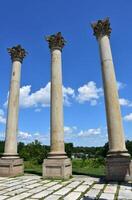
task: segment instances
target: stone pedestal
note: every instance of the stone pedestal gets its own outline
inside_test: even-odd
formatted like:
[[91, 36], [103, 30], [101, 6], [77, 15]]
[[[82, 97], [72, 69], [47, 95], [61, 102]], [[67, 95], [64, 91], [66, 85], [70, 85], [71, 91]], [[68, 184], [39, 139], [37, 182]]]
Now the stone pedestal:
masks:
[[106, 109], [107, 125], [108, 129], [109, 147], [109, 151], [107, 155], [107, 160], [106, 164], [107, 172], [107, 180], [111, 180], [115, 181], [122, 180], [132, 180], [132, 176], [131, 163], [130, 156], [126, 148], [125, 141], [122, 119], [119, 102], [118, 92], [117, 88], [117, 84], [114, 67], [111, 50], [110, 43], [109, 39], [111, 31], [109, 19], [108, 18], [104, 20], [99, 20], [95, 23], [91, 24], [94, 31], [94, 35], [95, 35], [97, 39], [99, 44], [100, 56], [102, 68], [102, 73], [104, 90], [105, 104]]
[[0, 176], [3, 177], [11, 177], [15, 176], [22, 175], [24, 174], [24, 170], [23, 159], [17, 158], [0, 158]]
[[45, 178], [61, 178], [66, 179], [70, 178], [70, 177], [72, 174], [72, 169], [71, 160], [67, 158], [61, 159], [55, 159], [51, 158], [53, 159], [45, 159], [43, 165], [43, 174]]
[[111, 157], [107, 157], [106, 160], [106, 180], [113, 181], [131, 181], [132, 179], [132, 162], [130, 157], [124, 156], [115, 156]]

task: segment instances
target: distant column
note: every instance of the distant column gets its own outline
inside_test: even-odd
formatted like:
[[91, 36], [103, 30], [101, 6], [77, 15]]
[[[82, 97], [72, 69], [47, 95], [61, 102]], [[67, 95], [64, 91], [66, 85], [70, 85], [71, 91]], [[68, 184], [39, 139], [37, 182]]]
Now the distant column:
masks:
[[[62, 72], [61, 51], [65, 44], [65, 41], [60, 32], [55, 35], [48, 36], [46, 40], [48, 41], [50, 50], [51, 50], [51, 102], [50, 115], [51, 113], [50, 120], [50, 130], [51, 146], [51, 150], [48, 156], [48, 160], [44, 160], [44, 169], [43, 176], [50, 177], [62, 177], [66, 178], [70, 176], [71, 174], [71, 162], [67, 157], [66, 152], [65, 154], [64, 140], [64, 136], [63, 115], [63, 104], [62, 83]], [[51, 165], [55, 165], [52, 169], [48, 166]]]
[[115, 74], [112, 56], [111, 52], [110, 43], [109, 39], [111, 31], [109, 19], [108, 18], [104, 20], [99, 20], [95, 23], [91, 24], [95, 35], [99, 44], [100, 56], [102, 68], [102, 72], [104, 89], [105, 101], [107, 120], [108, 133], [109, 143], [109, 151], [107, 157], [107, 179], [114, 180], [120, 180], [131, 179], [130, 168], [130, 156], [127, 151], [125, 143], [124, 132], [122, 122], [122, 118], [120, 110], [119, 100], [117, 88], [117, 84]]
[[[6, 127], [5, 146], [4, 152], [3, 156], [0, 161], [0, 175], [7, 176], [17, 175], [23, 173], [23, 163], [22, 159], [19, 158], [17, 151], [17, 141], [18, 125], [18, 121], [19, 101], [20, 82], [21, 72], [21, 64], [26, 54], [25, 50], [21, 48], [21, 47], [19, 44], [18, 46], [10, 48], [8, 48], [8, 51], [11, 56], [12, 64], [12, 72], [10, 88], [9, 94], [8, 105], [8, 109]], [[1, 163], [9, 164], [9, 168], [10, 167], [12, 166], [12, 170], [9, 170], [7, 173], [6, 170], [4, 168], [2, 169]], [[15, 166], [18, 165], [19, 163], [19, 166]]]

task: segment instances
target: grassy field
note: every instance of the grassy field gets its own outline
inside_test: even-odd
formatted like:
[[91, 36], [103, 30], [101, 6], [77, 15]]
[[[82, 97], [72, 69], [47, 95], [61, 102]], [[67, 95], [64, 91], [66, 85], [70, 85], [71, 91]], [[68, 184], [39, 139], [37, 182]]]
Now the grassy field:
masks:
[[[74, 159], [72, 160], [73, 174], [80, 174], [93, 176], [98, 177], [103, 176], [105, 175], [105, 171], [104, 160], [102, 159], [96, 159], [90, 158], [92, 159], [81, 160], [83, 159]], [[27, 161], [25, 161], [25, 172], [32, 173], [40, 175], [42, 175], [42, 165], [35, 164], [35, 162]]]
[[84, 160], [80, 159], [75, 159], [72, 161], [73, 173], [74, 174], [80, 174], [94, 176], [98, 177], [106, 175], [105, 174], [105, 168], [104, 161], [101, 161], [97, 159], [88, 159]]

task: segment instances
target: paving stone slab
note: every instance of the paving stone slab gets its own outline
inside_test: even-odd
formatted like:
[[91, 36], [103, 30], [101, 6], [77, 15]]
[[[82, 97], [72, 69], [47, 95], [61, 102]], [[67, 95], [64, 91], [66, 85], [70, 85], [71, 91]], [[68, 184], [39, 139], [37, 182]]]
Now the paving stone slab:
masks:
[[83, 185], [92, 185], [94, 182], [95, 181], [89, 180], [85, 180], [83, 183]]
[[126, 184], [128, 185], [123, 184], [125, 185], [120, 185], [120, 190], [132, 190], [131, 184]]
[[107, 185], [105, 189], [104, 188], [104, 193], [111, 193], [115, 194], [117, 189], [117, 186], [113, 186]]
[[1, 196], [0, 194], [0, 200], [3, 200], [8, 198], [10, 196]]
[[43, 198], [47, 196], [53, 192], [48, 190], [43, 190], [45, 191], [42, 191], [32, 196], [31, 197], [31, 198], [38, 199]]
[[106, 193], [102, 193], [99, 199], [102, 200], [100, 199], [105, 200], [103, 199], [108, 200], [114, 200], [114, 198], [115, 194]]
[[13, 196], [20, 194], [28, 190], [29, 189], [24, 188], [20, 188], [22, 189], [19, 189], [9, 192], [6, 193], [6, 195]]
[[54, 195], [55, 194], [51, 195], [44, 199], [47, 200], [57, 200], [62, 196]]
[[79, 192], [84, 192], [90, 187], [87, 185], [81, 185], [77, 187], [74, 191]]
[[40, 183], [36, 183], [26, 186], [26, 188], [33, 189], [33, 188], [43, 185]]
[[25, 198], [30, 196], [32, 194], [28, 193], [25, 192], [25, 193], [20, 194], [13, 197], [9, 198], [9, 200], [18, 200], [25, 199]]
[[38, 187], [33, 189], [31, 189], [26, 192], [30, 192], [29, 193], [33, 194], [43, 191], [47, 189], [47, 187], [43, 186]]
[[100, 183], [93, 185], [93, 187], [91, 188], [98, 189], [103, 189], [104, 188], [104, 184]]
[[89, 198], [94, 198], [99, 194], [100, 190], [98, 189], [91, 189], [83, 196]]
[[64, 196], [64, 200], [79, 200], [77, 199], [81, 196], [81, 192], [72, 192], [69, 194], [65, 197]]
[[120, 188], [118, 198], [120, 200], [125, 200], [123, 199], [127, 200], [130, 199], [128, 200], [132, 200], [132, 191], [128, 190], [121, 190]]
[[64, 188], [63, 188], [55, 192], [54, 194], [61, 195], [63, 195], [61, 196], [65, 195], [73, 189], [71, 188], [66, 187]]
[[62, 187], [64, 186], [60, 184], [57, 184], [49, 188], [47, 188], [47, 190], [51, 190], [52, 191], [57, 190]]
[[71, 183], [67, 185], [67, 187], [74, 188], [81, 184], [81, 182], [79, 181], [75, 181], [71, 182]]
[[59, 182], [52, 182], [45, 184], [45, 186], [49, 187], [57, 184]]

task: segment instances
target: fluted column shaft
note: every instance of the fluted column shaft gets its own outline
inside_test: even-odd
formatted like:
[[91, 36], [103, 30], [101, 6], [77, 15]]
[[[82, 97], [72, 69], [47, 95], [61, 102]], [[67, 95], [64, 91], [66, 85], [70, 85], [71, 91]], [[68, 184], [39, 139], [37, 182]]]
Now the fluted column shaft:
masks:
[[55, 49], [55, 48], [51, 50], [51, 154], [63, 154], [65, 153], [64, 148], [64, 138], [63, 121], [63, 103], [62, 84], [62, 69], [61, 54], [61, 50], [59, 49]]
[[6, 129], [5, 144], [4, 152], [3, 157], [7, 157], [6, 158], [10, 157], [10, 158], [19, 156], [18, 155], [17, 152], [17, 141], [18, 125], [18, 121], [19, 103], [19, 95], [20, 87], [21, 69], [21, 64], [23, 60], [23, 59], [26, 55], [26, 51], [22, 48], [21, 49], [21, 45], [17, 45], [17, 46], [10, 48], [8, 48], [8, 53], [10, 54], [12, 62], [12, 70], [10, 88], [8, 102], [8, 108], [6, 125]]
[[21, 62], [19, 61], [14, 61], [12, 67], [12, 71], [11, 82], [9, 95], [8, 104], [8, 111], [7, 118], [6, 129], [6, 133], [5, 146], [4, 155], [10, 155], [14, 156], [17, 155], [17, 141], [18, 123], [18, 119], [19, 101], [19, 94], [20, 86], [21, 68]]
[[114, 68], [111, 51], [109, 39], [107, 35], [103, 35], [105, 36], [100, 36], [98, 39], [99, 44], [100, 54], [102, 68], [103, 84], [104, 88], [105, 102], [107, 118], [108, 133], [109, 141], [109, 146], [110, 152], [125, 151], [126, 151], [125, 140], [124, 136], [124, 132], [122, 123], [122, 119], [120, 109], [118, 93], [117, 88], [117, 84], [115, 75]]

